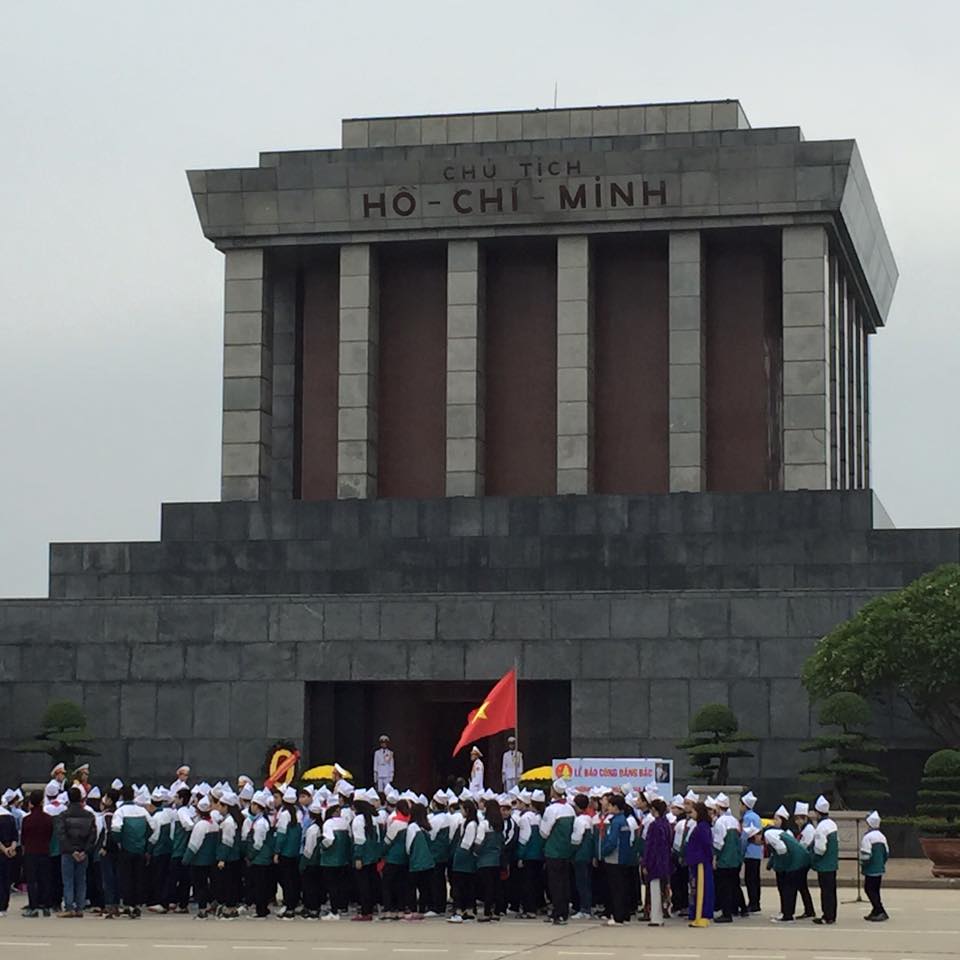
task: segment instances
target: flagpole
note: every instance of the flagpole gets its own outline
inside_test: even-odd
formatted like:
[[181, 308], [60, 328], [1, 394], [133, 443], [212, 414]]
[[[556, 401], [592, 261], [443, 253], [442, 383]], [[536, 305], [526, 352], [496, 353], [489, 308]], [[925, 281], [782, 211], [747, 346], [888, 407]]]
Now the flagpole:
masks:
[[[521, 744], [519, 734], [519, 718], [520, 714], [519, 693], [519, 659], [515, 656], [514, 665], [515, 691], [515, 735], [517, 743], [517, 750], [521, 751]], [[519, 782], [519, 777], [522, 771], [517, 771], [516, 774]], [[513, 762], [516, 763], [516, 755]]]

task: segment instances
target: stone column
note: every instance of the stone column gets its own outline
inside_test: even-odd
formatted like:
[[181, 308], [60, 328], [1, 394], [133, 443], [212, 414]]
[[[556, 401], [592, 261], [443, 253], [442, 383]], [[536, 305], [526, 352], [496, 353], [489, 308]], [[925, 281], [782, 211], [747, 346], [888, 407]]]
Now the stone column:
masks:
[[829, 296], [829, 245], [825, 229], [817, 225], [786, 227], [782, 230], [783, 331], [783, 485], [785, 490], [806, 489], [828, 489], [830, 485], [830, 396], [829, 345], [830, 325], [828, 312]]
[[476, 240], [449, 241], [447, 256], [447, 378], [446, 401], [446, 463], [445, 486], [446, 496], [482, 496], [484, 492], [485, 447], [484, 442], [484, 363], [485, 349], [484, 270], [483, 251]]
[[593, 488], [593, 318], [589, 237], [581, 235], [557, 238], [557, 494], [590, 493]]
[[377, 489], [377, 441], [378, 437], [377, 398], [379, 325], [378, 282], [375, 251], [369, 244], [348, 244], [340, 248], [338, 436], [338, 498], [375, 498]]
[[706, 490], [705, 377], [704, 296], [704, 264], [700, 231], [672, 231], [669, 236], [669, 485], [671, 492]]
[[246, 250], [228, 250], [225, 255], [223, 422], [221, 500], [255, 500], [270, 498], [270, 459], [272, 355], [271, 351], [272, 323], [264, 252], [259, 249]]
[[271, 276], [273, 337], [272, 345], [273, 359], [272, 392], [271, 473], [270, 494], [272, 501], [288, 501], [292, 499], [299, 483], [294, 477], [295, 413], [297, 381], [296, 374], [296, 319], [297, 283], [295, 270], [289, 268], [281, 272], [274, 272]]

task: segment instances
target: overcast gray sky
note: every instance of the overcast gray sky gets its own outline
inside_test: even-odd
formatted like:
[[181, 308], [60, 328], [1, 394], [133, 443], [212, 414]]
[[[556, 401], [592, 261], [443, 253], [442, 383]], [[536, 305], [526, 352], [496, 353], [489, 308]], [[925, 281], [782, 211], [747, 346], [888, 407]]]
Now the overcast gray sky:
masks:
[[606, 2], [602, 3], [318, 2], [30, 2], [5, 1], [0, 29], [0, 575], [0, 596], [45, 595], [48, 541], [156, 538], [160, 502], [218, 498], [223, 258], [201, 236], [183, 170], [256, 164], [259, 150], [337, 147], [341, 116], [550, 107], [557, 81], [561, 106], [739, 97], [753, 126], [799, 124], [809, 139], [856, 137], [901, 271], [888, 327], [872, 341], [874, 486], [898, 526], [960, 526], [958, 429], [960, 228], [958, 15], [955, 4], [872, 2]]

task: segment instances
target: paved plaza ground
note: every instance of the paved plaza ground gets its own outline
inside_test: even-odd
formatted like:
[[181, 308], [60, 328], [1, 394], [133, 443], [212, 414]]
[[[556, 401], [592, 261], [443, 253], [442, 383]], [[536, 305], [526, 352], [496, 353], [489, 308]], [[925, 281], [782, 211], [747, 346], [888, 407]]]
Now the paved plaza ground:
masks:
[[416, 922], [332, 923], [270, 920], [204, 921], [178, 916], [145, 916], [141, 919], [107, 921], [87, 915], [83, 920], [25, 919], [18, 916], [22, 898], [14, 897], [9, 915], [0, 921], [0, 958], [30, 957], [37, 960], [120, 955], [142, 960], [199, 955], [206, 960], [235, 960], [239, 957], [323, 957], [444, 958], [548, 960], [602, 958], [641, 960], [952, 960], [960, 956], [960, 893], [951, 889], [893, 889], [884, 898], [892, 921], [878, 925], [862, 921], [868, 905], [842, 902], [837, 926], [827, 928], [800, 921], [788, 927], [769, 923], [775, 900], [767, 895], [764, 912], [751, 919], [695, 931], [679, 920], [658, 929], [634, 923], [619, 929], [589, 920], [556, 927], [537, 921], [508, 920], [497, 924], [451, 925], [441, 920]]

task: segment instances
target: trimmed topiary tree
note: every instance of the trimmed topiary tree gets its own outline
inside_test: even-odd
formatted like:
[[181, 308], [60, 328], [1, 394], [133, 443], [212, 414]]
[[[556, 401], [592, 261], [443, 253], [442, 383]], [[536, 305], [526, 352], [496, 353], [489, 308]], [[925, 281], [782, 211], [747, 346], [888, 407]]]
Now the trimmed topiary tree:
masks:
[[820, 726], [839, 729], [826, 731], [800, 747], [801, 752], [818, 752], [819, 765], [801, 770], [801, 781], [831, 785], [826, 788], [830, 793], [832, 805], [839, 810], [861, 805], [874, 806], [890, 796], [883, 788], [888, 780], [875, 765], [863, 761], [862, 755], [886, 750], [883, 745], [864, 731], [872, 720], [872, 711], [867, 701], [856, 693], [840, 692], [830, 696], [821, 704], [818, 719]]
[[914, 821], [922, 834], [950, 837], [960, 837], [960, 750], [945, 749], [936, 752], [929, 757], [924, 767], [916, 808], [917, 816]]
[[677, 744], [677, 748], [686, 750], [695, 776], [701, 778], [705, 784], [724, 784], [729, 782], [729, 763], [731, 759], [752, 757], [753, 753], [744, 748], [743, 744], [758, 740], [755, 736], [739, 732], [739, 723], [733, 711], [724, 704], [708, 704], [700, 709], [691, 720], [689, 737]]
[[931, 572], [898, 591], [875, 598], [864, 606], [857, 615], [836, 628], [821, 640], [804, 667], [803, 680], [814, 701], [835, 693], [852, 691], [866, 697], [896, 694], [907, 704], [916, 717], [949, 746], [960, 746], [960, 564], [949, 564]]
[[87, 727], [87, 718], [82, 708], [71, 701], [57, 701], [49, 704], [40, 721], [40, 731], [35, 738], [16, 747], [18, 753], [46, 753], [55, 765], [62, 762], [69, 772], [77, 767], [79, 758], [96, 756], [100, 754], [91, 748], [94, 739]]

